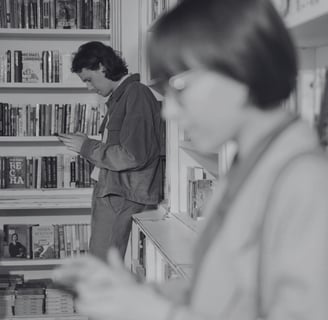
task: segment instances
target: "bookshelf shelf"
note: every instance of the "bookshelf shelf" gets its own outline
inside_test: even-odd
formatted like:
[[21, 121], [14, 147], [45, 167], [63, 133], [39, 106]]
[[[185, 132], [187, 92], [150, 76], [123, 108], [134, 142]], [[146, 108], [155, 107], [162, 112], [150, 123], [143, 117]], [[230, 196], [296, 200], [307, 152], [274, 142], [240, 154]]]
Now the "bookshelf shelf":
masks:
[[70, 90], [74, 89], [75, 90], [84, 91], [88, 92], [87, 86], [81, 82], [82, 83], [75, 83], [71, 84], [63, 83], [0, 83], [0, 90], [18, 90], [16, 89], [23, 90], [52, 90], [50, 91], [57, 90]]
[[[0, 200], [0, 210], [17, 210], [46, 209], [63, 209], [67, 208], [74, 209], [91, 208], [91, 197], [88, 202], [87, 199], [83, 198], [71, 199], [65, 199], [59, 198], [61, 199], [49, 199], [49, 201], [45, 201], [45, 199], [36, 199], [27, 201], [26, 199], [14, 199]], [[58, 203], [59, 200], [62, 203]]]
[[218, 165], [219, 157], [218, 153], [201, 153], [188, 141], [180, 141], [178, 146], [182, 149], [201, 165], [210, 173], [215, 177], [217, 177], [219, 172], [218, 169]]
[[298, 7], [300, 8], [291, 8], [291, 12], [287, 15], [286, 20], [287, 24], [289, 28], [294, 28], [303, 25], [320, 17], [328, 16], [328, 2], [325, 0], [319, 0], [317, 1], [309, 1]]
[[46, 259], [42, 260], [22, 259], [17, 258], [17, 259], [14, 258], [10, 259], [6, 258], [1, 260], [0, 261], [0, 266], [7, 267], [20, 267], [20, 266], [24, 267], [43, 266], [54, 266], [63, 264], [63, 260], [59, 259]]
[[[0, 143], [24, 143], [45, 142], [50, 143], [61, 144], [61, 143], [56, 136], [0, 136]], [[100, 140], [100, 136], [96, 135], [98, 136], [90, 136], [91, 140], [92, 139]]]
[[[134, 220], [146, 235], [158, 248], [167, 260], [172, 266], [187, 265], [191, 265], [192, 261], [192, 249], [195, 239], [195, 235], [194, 231], [178, 221], [174, 216], [167, 216], [163, 219], [155, 220], [157, 219], [149, 219], [149, 213], [144, 214], [142, 213], [134, 216]], [[157, 214], [153, 211], [153, 215]]]
[[319, 0], [315, 2], [309, 2], [300, 8], [296, 11], [292, 11], [291, 13], [287, 15], [286, 20], [287, 25], [290, 29], [299, 47], [318, 47], [323, 46], [328, 44], [328, 35], [326, 31], [328, 27], [328, 1], [324, 0]]
[[97, 39], [110, 40], [111, 33], [110, 29], [30, 29], [8, 28], [0, 28], [0, 37], [3, 38], [13, 39], [14, 38], [34, 39], [35, 38], [49, 40], [55, 40], [78, 39], [82, 40], [84, 39], [88, 40], [91, 38]]
[[174, 216], [166, 213], [159, 209], [142, 213], [134, 216], [133, 221], [132, 238], [134, 249], [132, 249], [132, 260], [137, 261], [141, 258], [140, 248], [135, 247], [137, 243], [143, 242], [140, 237], [140, 233], [144, 234], [146, 238], [144, 243], [146, 252], [142, 254], [147, 256], [142, 264], [145, 269], [145, 275], [147, 280], [154, 281], [161, 281], [169, 279], [168, 270], [172, 269], [177, 276], [187, 279], [190, 278], [192, 270], [192, 250], [195, 239], [195, 232], [186, 225], [182, 223]]
[[17, 195], [17, 197], [31, 197], [31, 198], [35, 197], [54, 196], [58, 197], [65, 196], [72, 196], [70, 197], [79, 196], [87, 196], [91, 195], [92, 191], [92, 188], [81, 188], [59, 189], [50, 189], [45, 188], [39, 189], [25, 189], [21, 188], [23, 189], [1, 189], [0, 199], [5, 198], [7, 198], [12, 195]]
[[76, 188], [74, 189], [58, 189], [54, 190], [44, 189], [39, 189], [35, 190], [31, 189], [1, 189], [0, 202], [0, 210], [8, 210], [50, 209], [60, 209], [67, 208], [71, 209], [78, 208], [90, 208], [91, 204], [91, 200], [92, 188]]
[[43, 315], [23, 316], [18, 316], [6, 317], [1, 320], [88, 320], [88, 318], [87, 317], [76, 314], [71, 314], [73, 315], [67, 314], [57, 314], [52, 315], [42, 314]]

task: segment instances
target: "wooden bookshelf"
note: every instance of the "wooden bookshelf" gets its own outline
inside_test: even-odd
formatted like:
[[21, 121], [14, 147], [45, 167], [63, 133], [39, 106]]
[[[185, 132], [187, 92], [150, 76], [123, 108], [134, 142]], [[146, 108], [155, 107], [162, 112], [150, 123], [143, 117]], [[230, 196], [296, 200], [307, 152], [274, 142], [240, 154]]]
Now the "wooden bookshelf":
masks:
[[[134, 215], [133, 220], [139, 231], [144, 233], [148, 241], [148, 249], [146, 249], [154, 252], [153, 258], [158, 252], [175, 272], [182, 278], [187, 278], [190, 276], [192, 268], [192, 260], [193, 248], [196, 236], [195, 231], [190, 228], [186, 225], [182, 223], [173, 215], [167, 214], [161, 209], [158, 210], [150, 211]], [[158, 259], [154, 258], [157, 262], [157, 266], [152, 267], [150, 261], [151, 257], [148, 256], [148, 271], [146, 267], [146, 277], [148, 280], [152, 280], [152, 275], [156, 273], [154, 268], [161, 269], [161, 265], [158, 265]], [[132, 235], [132, 241], [136, 241], [135, 235]], [[153, 244], [153, 248], [149, 248], [149, 244]]]

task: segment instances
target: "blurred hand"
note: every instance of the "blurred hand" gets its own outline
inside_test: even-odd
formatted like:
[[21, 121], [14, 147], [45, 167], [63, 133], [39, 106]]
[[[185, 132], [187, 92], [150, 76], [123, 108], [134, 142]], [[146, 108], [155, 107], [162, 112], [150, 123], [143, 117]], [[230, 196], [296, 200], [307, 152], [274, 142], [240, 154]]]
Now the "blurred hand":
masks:
[[156, 294], [151, 287], [137, 282], [130, 272], [126, 270], [118, 252], [114, 249], [110, 249], [108, 255], [108, 265], [94, 257], [90, 256], [84, 256], [80, 258], [72, 259], [70, 261], [54, 271], [53, 279], [61, 284], [72, 285], [77, 292], [76, 306], [79, 313], [84, 314], [93, 319], [98, 320], [164, 320], [171, 307], [170, 303]]
[[87, 135], [86, 135], [82, 133], [77, 133], [73, 134], [58, 134], [58, 139], [65, 144], [68, 148], [70, 150], [75, 151], [73, 152], [79, 153], [81, 149], [82, 145], [87, 138], [88, 138]]

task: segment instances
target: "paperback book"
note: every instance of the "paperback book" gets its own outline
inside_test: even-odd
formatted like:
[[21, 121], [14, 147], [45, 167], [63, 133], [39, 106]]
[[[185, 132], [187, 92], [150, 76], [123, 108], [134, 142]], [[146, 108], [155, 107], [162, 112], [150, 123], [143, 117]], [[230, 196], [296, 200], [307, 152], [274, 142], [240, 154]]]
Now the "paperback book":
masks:
[[55, 257], [54, 240], [54, 227], [51, 225], [41, 225], [39, 226], [32, 226], [32, 258], [35, 259], [54, 259]]
[[23, 52], [22, 55], [22, 82], [25, 83], [38, 83], [42, 82], [42, 61], [41, 56], [39, 52]]
[[76, 0], [56, 0], [56, 28], [69, 29], [77, 28], [76, 27], [77, 14], [76, 7], [77, 5]]

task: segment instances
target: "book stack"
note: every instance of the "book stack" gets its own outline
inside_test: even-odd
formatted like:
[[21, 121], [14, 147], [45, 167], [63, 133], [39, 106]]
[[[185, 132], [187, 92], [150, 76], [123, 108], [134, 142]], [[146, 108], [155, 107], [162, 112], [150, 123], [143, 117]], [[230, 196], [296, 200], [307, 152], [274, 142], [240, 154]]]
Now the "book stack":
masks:
[[15, 288], [16, 284], [20, 284], [23, 283], [23, 275], [18, 275], [0, 274], [0, 317], [1, 319], [6, 316], [11, 316], [14, 314], [13, 310], [15, 298]]
[[46, 289], [45, 309], [45, 313], [50, 315], [53, 314], [73, 314], [75, 311], [73, 298], [71, 294], [58, 289], [53, 288], [49, 284]]
[[38, 315], [43, 314], [44, 310], [44, 297], [45, 299], [44, 290], [44, 286], [40, 283], [33, 283], [29, 284], [28, 282], [20, 285], [16, 285], [16, 296], [14, 306], [15, 316], [32, 315]]
[[24, 275], [14, 274], [0, 274], [0, 289], [7, 289], [13, 287], [14, 287], [18, 284], [23, 284], [24, 282]]
[[13, 287], [9, 287], [7, 288], [0, 288], [0, 317], [1, 319], [6, 316], [11, 316], [13, 315], [13, 311], [15, 295], [15, 291]]

